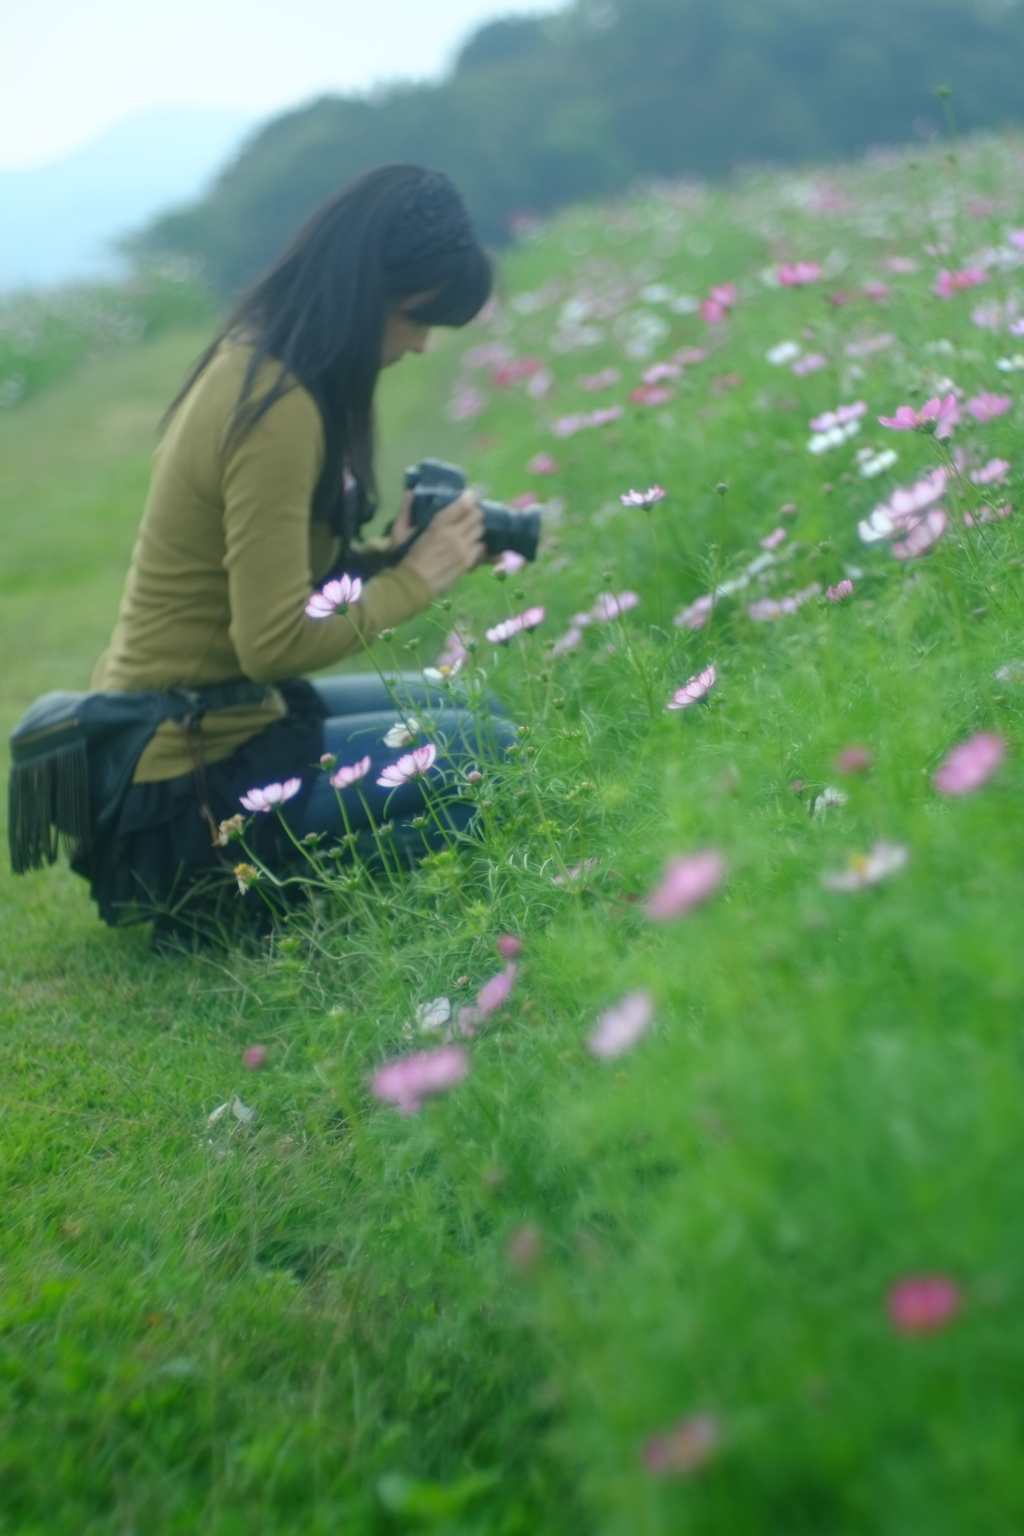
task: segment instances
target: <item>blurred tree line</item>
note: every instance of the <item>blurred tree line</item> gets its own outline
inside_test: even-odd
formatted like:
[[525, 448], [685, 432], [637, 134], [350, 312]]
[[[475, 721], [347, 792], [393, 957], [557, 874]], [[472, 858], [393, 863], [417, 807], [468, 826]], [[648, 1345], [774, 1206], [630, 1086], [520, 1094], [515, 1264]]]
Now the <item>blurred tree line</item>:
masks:
[[638, 177], [721, 176], [739, 163], [808, 161], [848, 156], [873, 144], [898, 143], [943, 123], [935, 87], [949, 85], [959, 130], [1003, 127], [1024, 117], [1024, 0], [578, 0], [569, 9], [545, 18], [508, 18], [483, 27], [465, 46], [450, 77], [439, 83], [397, 86], [363, 98], [325, 98], [271, 121], [227, 168], [204, 201], [160, 218], [132, 242], [136, 253], [199, 258], [213, 284], [226, 294], [242, 286], [272, 258], [317, 202], [364, 168], [394, 160], [413, 160], [447, 169], [463, 189], [485, 238], [500, 244], [517, 213], [542, 213], [568, 202], [616, 193]]

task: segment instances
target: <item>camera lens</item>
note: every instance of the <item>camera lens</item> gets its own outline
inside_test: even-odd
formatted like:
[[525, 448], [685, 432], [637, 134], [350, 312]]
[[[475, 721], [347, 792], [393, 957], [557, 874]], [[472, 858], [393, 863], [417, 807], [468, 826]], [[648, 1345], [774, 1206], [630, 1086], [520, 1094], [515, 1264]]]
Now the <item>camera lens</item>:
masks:
[[529, 562], [537, 558], [542, 522], [540, 508], [533, 508], [520, 512], [514, 512], [502, 504], [486, 500], [480, 503], [484, 516], [484, 542], [488, 555], [496, 556], [506, 551], [514, 552]]

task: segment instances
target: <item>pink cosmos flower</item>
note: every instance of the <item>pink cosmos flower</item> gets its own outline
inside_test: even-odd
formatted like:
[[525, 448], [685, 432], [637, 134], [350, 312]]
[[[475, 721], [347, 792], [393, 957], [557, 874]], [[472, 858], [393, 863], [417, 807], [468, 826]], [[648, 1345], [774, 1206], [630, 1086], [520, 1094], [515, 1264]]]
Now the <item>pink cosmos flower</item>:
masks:
[[919, 1276], [902, 1278], [891, 1286], [886, 1297], [886, 1309], [892, 1326], [901, 1333], [916, 1334], [934, 1331], [944, 1326], [954, 1318], [961, 1306], [961, 1293], [957, 1282], [946, 1276]]
[[783, 527], [778, 527], [768, 535], [758, 541], [760, 546], [767, 550], [773, 550], [779, 546], [787, 537], [787, 532]]
[[711, 665], [698, 674], [694, 675], [679, 689], [675, 691], [666, 706], [670, 710], [679, 710], [688, 707], [706, 696], [716, 682], [716, 668]]
[[699, 313], [702, 320], [708, 324], [715, 324], [723, 322], [727, 317], [729, 307], [711, 298], [702, 301], [699, 307]]
[[867, 298], [876, 301], [881, 301], [888, 297], [889, 291], [889, 285], [884, 282], [876, 280], [870, 280], [863, 284], [862, 291]]
[[455, 389], [448, 406], [448, 413], [451, 419], [457, 422], [474, 421], [484, 410], [488, 402], [485, 393], [474, 385], [464, 385]]
[[643, 1462], [647, 1471], [656, 1476], [688, 1475], [700, 1470], [716, 1452], [721, 1442], [721, 1430], [718, 1420], [711, 1413], [700, 1413], [683, 1420], [668, 1431], [648, 1439], [643, 1448]]
[[494, 644], [506, 644], [518, 634], [534, 629], [542, 623], [545, 616], [544, 607], [531, 607], [519, 615], [515, 615], [490, 628], [485, 632], [487, 640]]
[[958, 271], [944, 269], [940, 270], [931, 291], [938, 296], [948, 298], [961, 291], [985, 282], [988, 274], [981, 267], [972, 267]]
[[494, 943], [497, 951], [504, 959], [509, 960], [515, 959], [521, 952], [523, 946], [520, 938], [510, 933], [500, 934]]
[[632, 489], [619, 497], [623, 506], [647, 510], [665, 498], [668, 493], [659, 485], [655, 485], [644, 491]]
[[856, 773], [865, 771], [872, 763], [871, 753], [863, 746], [851, 745], [841, 750], [835, 760], [835, 766], [840, 772], [849, 773]]
[[821, 276], [821, 268], [819, 264], [811, 261], [802, 260], [790, 263], [782, 263], [776, 268], [775, 277], [780, 286], [789, 287], [803, 286], [818, 281]]
[[629, 397], [632, 402], [652, 406], [666, 404], [674, 398], [674, 392], [670, 389], [660, 385], [648, 384], [642, 384], [631, 391]]
[[597, 859], [591, 856], [578, 864], [567, 868], [565, 875], [558, 874], [552, 877], [552, 883], [557, 885], [574, 884], [581, 881], [597, 867]]
[[946, 468], [939, 466], [929, 474], [922, 477], [911, 486], [898, 488], [892, 493], [889, 502], [877, 505], [869, 517], [858, 524], [858, 534], [862, 542], [873, 543], [911, 527], [921, 514], [944, 494], [948, 480]]
[[949, 392], [943, 398], [935, 397], [929, 400], [917, 411], [910, 405], [898, 406], [895, 416], [878, 418], [880, 424], [893, 430], [931, 430], [940, 439], [949, 436], [953, 427], [961, 420], [955, 394]]
[[1006, 750], [1005, 740], [995, 733], [978, 732], [952, 750], [934, 774], [932, 781], [936, 789], [943, 794], [956, 796], [968, 794], [983, 785], [1002, 763]]
[[1000, 458], [992, 458], [985, 465], [970, 474], [970, 479], [974, 484], [983, 485], [1001, 481], [1005, 478], [1010, 468], [1009, 462]]
[[468, 1072], [468, 1057], [464, 1047], [446, 1045], [436, 1049], [420, 1052], [385, 1062], [369, 1079], [369, 1090], [379, 1100], [394, 1104], [403, 1116], [417, 1113], [425, 1097], [452, 1087], [464, 1080]]
[[495, 1012], [508, 999], [517, 971], [516, 963], [510, 961], [503, 970], [488, 980], [477, 994], [474, 1009], [476, 1019], [482, 1021]]
[[636, 1045], [648, 1029], [653, 1017], [654, 1006], [651, 994], [645, 990], [639, 990], [626, 995], [616, 1004], [601, 1014], [588, 1039], [588, 1048], [591, 1054], [600, 1059], [611, 1059], [621, 1055]]
[[642, 376], [642, 382], [647, 385], [651, 385], [678, 380], [682, 372], [682, 365], [675, 362], [663, 362], [652, 363], [644, 372]]
[[573, 436], [583, 429], [587, 423], [587, 417], [580, 413], [575, 413], [558, 418], [552, 425], [552, 431], [556, 437], [565, 438]]
[[800, 607], [821, 593], [820, 583], [815, 582], [806, 587], [779, 599], [769, 598], [760, 599], [749, 605], [747, 611], [748, 617], [757, 622], [770, 622], [797, 612]]
[[711, 301], [720, 305], [727, 309], [734, 307], [738, 299], [738, 290], [734, 283], [714, 284], [709, 291], [709, 297]]
[[548, 369], [541, 369], [530, 378], [526, 385], [526, 394], [532, 399], [544, 399], [551, 391], [555, 382], [553, 374]]
[[603, 622], [612, 621], [634, 607], [639, 603], [639, 597], [635, 592], [627, 591], [616, 595], [608, 593], [599, 594], [591, 610], [591, 615], [595, 620]]
[[683, 347], [673, 354], [673, 361], [684, 367], [695, 365], [706, 360], [708, 355], [706, 349], [691, 347]]
[[246, 1048], [243, 1054], [243, 1062], [246, 1068], [257, 1071], [264, 1063], [267, 1054], [265, 1046], [257, 1044]]
[[793, 362], [791, 366], [791, 372], [798, 377], [807, 376], [828, 367], [828, 359], [824, 354], [811, 352]]
[[[527, 562], [525, 557], [512, 550], [504, 550], [493, 568], [495, 572], [505, 575], [511, 575], [516, 574], [525, 566]], [[533, 505], [533, 499], [529, 498], [528, 505]]]
[[919, 269], [918, 263], [912, 258], [900, 256], [893, 256], [886, 259], [882, 264], [890, 271], [898, 274], [905, 275], [916, 273]]
[[826, 596], [830, 601], [838, 602], [853, 594], [854, 584], [850, 579], [845, 578], [833, 586], [829, 586], [826, 590]]
[[349, 787], [362, 779], [369, 773], [371, 766], [371, 759], [368, 755], [356, 763], [349, 766], [342, 766], [334, 773], [330, 775], [330, 783], [334, 788], [339, 790]]
[[1018, 229], [1008, 232], [1008, 240], [1019, 249], [1024, 250], [1024, 229]]
[[720, 884], [724, 876], [724, 861], [717, 851], [708, 849], [690, 856], [673, 858], [668, 863], [661, 881], [645, 902], [645, 910], [649, 918], [656, 921], [665, 921], [685, 913], [710, 897]]
[[585, 420], [585, 425], [591, 427], [598, 427], [610, 424], [620, 419], [623, 414], [623, 408], [619, 406], [609, 406], [593, 411]]
[[809, 423], [810, 430], [818, 433], [846, 425], [861, 418], [867, 412], [867, 403], [861, 400], [847, 404], [841, 404], [833, 411], [828, 411], [811, 419]]
[[565, 654], [574, 650], [578, 647], [582, 639], [582, 631], [577, 625], [572, 625], [562, 636], [555, 640], [551, 646], [551, 655], [558, 655]]
[[981, 507], [976, 518], [970, 512], [963, 512], [963, 518], [964, 524], [969, 527], [973, 526], [977, 523], [987, 523], [992, 521], [996, 518], [1006, 518], [1012, 513], [1012, 504], [1007, 502], [995, 507], [985, 505]]
[[301, 790], [301, 778], [292, 778], [283, 783], [273, 783], [262, 788], [251, 789], [239, 798], [246, 811], [265, 813], [293, 798]]
[[443, 643], [443, 649], [437, 660], [437, 666], [440, 670], [451, 669], [464, 665], [469, 659], [471, 645], [475, 643], [470, 635], [455, 629], [447, 634]]
[[966, 402], [966, 409], [978, 422], [985, 423], [1011, 410], [1013, 401], [1011, 396], [982, 391], [976, 396]]
[[359, 602], [362, 591], [362, 582], [358, 577], [353, 578], [343, 574], [339, 579], [329, 581], [320, 592], [315, 593], [310, 597], [305, 610], [307, 616], [316, 619], [324, 619], [337, 614], [344, 614], [350, 605]]
[[559, 468], [557, 461], [553, 456], [547, 453], [539, 453], [529, 460], [527, 467], [528, 472], [534, 475], [552, 475], [557, 473]]
[[436, 761], [437, 749], [434, 744], [428, 743], [399, 758], [395, 763], [387, 766], [375, 782], [382, 787], [395, 788], [415, 778], [426, 774]]
[[579, 387], [588, 392], [598, 392], [611, 387], [620, 381], [621, 373], [619, 369], [610, 367], [593, 374], [580, 377], [577, 381]]
[[892, 544], [890, 551], [894, 558], [901, 560], [916, 558], [930, 550], [943, 536], [948, 529], [949, 521], [947, 514], [942, 508], [933, 508], [918, 522], [911, 526], [904, 539]]
[[822, 878], [822, 882], [828, 889], [845, 893], [858, 891], [882, 882], [904, 868], [909, 858], [909, 853], [906, 846], [879, 841], [868, 852], [853, 855], [843, 870], [826, 874]]
[[847, 356], [854, 358], [860, 358], [870, 356], [893, 345], [896, 337], [889, 333], [879, 333], [875, 335], [858, 338], [847, 343], [844, 350]]
[[675, 626], [695, 631], [699, 630], [706, 625], [714, 604], [714, 594], [704, 594], [682, 609], [676, 615], [673, 621]]

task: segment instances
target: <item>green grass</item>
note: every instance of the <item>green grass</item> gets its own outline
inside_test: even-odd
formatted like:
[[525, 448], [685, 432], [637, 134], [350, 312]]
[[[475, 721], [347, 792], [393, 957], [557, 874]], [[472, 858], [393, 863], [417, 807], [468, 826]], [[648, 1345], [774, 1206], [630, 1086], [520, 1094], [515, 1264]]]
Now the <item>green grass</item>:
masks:
[[[503, 585], [480, 573], [383, 654], [428, 661], [453, 621], [474, 632], [535, 601], [547, 608], [541, 630], [500, 651], [481, 640], [470, 661], [526, 728], [513, 761], [487, 775], [483, 837], [397, 884], [323, 876], [320, 902], [258, 955], [156, 961], [139, 933], [102, 930], [66, 873], [2, 880], [5, 1227], [0, 1272], [0, 1533], [442, 1532], [447, 1536], [773, 1534], [781, 1536], [983, 1536], [1020, 1527], [1024, 1262], [1019, 1216], [1024, 975], [1019, 936], [1024, 681], [997, 677], [1021, 647], [1021, 376], [995, 367], [1024, 343], [971, 322], [974, 307], [1024, 297], [1007, 230], [1024, 227], [1021, 143], [1010, 139], [828, 173], [833, 205], [809, 202], [813, 177], [756, 176], [729, 192], [646, 195], [619, 209], [569, 213], [508, 263], [509, 295], [560, 284], [389, 377], [384, 416], [387, 480], [427, 450], [453, 454], [501, 497], [531, 486], [525, 465], [539, 449], [558, 456], [546, 557]], [[109, 629], [144, 490], [153, 423], [200, 337], [170, 334], [85, 370], [0, 420], [4, 531], [1, 710], [6, 723], [42, 688], [83, 685]], [[984, 426], [965, 416], [951, 443], [1010, 463], [1011, 516], [965, 531], [981, 495], [966, 477], [945, 500], [954, 525], [932, 552], [903, 564], [856, 537], [858, 519], [937, 460], [933, 438], [884, 433], [874, 418], [948, 387], [1009, 392], [1014, 408]], [[438, 1042], [406, 1029], [418, 1005], [442, 994], [463, 1005], [498, 965], [493, 939], [507, 929], [525, 943], [512, 999], [470, 1044], [468, 1079], [409, 1118], [372, 1099], [365, 1080], [383, 1058]], [[549, 399], [493, 390], [478, 422], [456, 429], [441, 412], [463, 351], [483, 338], [544, 359], [555, 380]], [[625, 397], [649, 362], [698, 343], [713, 354], [673, 384], [673, 399], [563, 440], [550, 433], [555, 417]], [[726, 862], [723, 888], [690, 915], [655, 925], [642, 907], [668, 856], [712, 846]], [[892, 1282], [923, 1272], [956, 1280], [962, 1305], [946, 1327], [915, 1338], [893, 1329], [884, 1304]], [[941, 797], [929, 777], [952, 745], [983, 728], [1007, 740], [1006, 763], [971, 796]], [[617, 1061], [594, 1061], [585, 1045], [597, 1014], [636, 987], [655, 999], [651, 1033]], [[657, 1476], [644, 1463], [647, 1442], [697, 1413], [714, 1415], [718, 1443], [700, 1466]], [[719, 603], [703, 631], [675, 627], [676, 610], [744, 571], [788, 504], [780, 562]], [[838, 894], [821, 877], [881, 838], [907, 846], [907, 867], [873, 889]], [[603, 590], [637, 592], [638, 605], [561, 656], [545, 648]], [[636, 295], [657, 282], [697, 296], [728, 280], [740, 295], [724, 327]], [[819, 457], [807, 452], [808, 417], [860, 397], [868, 403], [861, 435]], [[757, 624], [750, 601], [840, 579], [851, 567], [854, 596]], [[551, 346], [570, 295], [619, 286], [583, 351]], [[930, 292], [938, 266], [961, 268], [981, 248], [999, 249], [985, 284], [945, 301]], [[768, 289], [760, 270], [796, 256], [824, 262], [827, 277], [803, 289]], [[825, 354], [829, 366], [802, 379], [764, 358], [784, 338]], [[719, 678], [706, 703], [668, 714], [668, 694], [710, 662]], [[661, 321], [656, 350], [624, 358], [624, 312]], [[893, 254], [918, 260], [880, 302], [859, 295]], [[620, 492], [659, 481], [670, 495], [650, 516], [620, 509]], [[867, 443], [901, 453], [891, 474], [865, 481], [854, 456]], [[848, 340], [885, 330], [896, 343], [850, 366]], [[235, 1092], [256, 1111], [251, 1125], [206, 1116]], [[843, 776], [834, 758], [853, 742], [870, 749], [870, 770]], [[589, 396], [574, 381], [613, 364], [623, 380]], [[555, 885], [551, 876], [584, 858], [597, 861], [582, 881]], [[848, 801], [811, 811], [825, 785], [841, 785]], [[243, 1048], [268, 1047], [262, 1072], [244, 1070]]]

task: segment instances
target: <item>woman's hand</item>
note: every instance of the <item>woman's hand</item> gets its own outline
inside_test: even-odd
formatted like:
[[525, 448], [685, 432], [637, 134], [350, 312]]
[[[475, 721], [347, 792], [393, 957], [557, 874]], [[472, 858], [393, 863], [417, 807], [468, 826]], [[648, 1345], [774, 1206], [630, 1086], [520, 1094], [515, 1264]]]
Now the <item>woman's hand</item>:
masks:
[[[485, 557], [483, 538], [483, 513], [475, 501], [473, 492], [467, 490], [455, 501], [439, 512], [411, 546], [401, 563], [416, 570], [436, 597], [447, 590], [457, 579], [480, 563]], [[397, 547], [410, 536], [411, 493], [406, 497], [392, 532], [392, 544]]]

